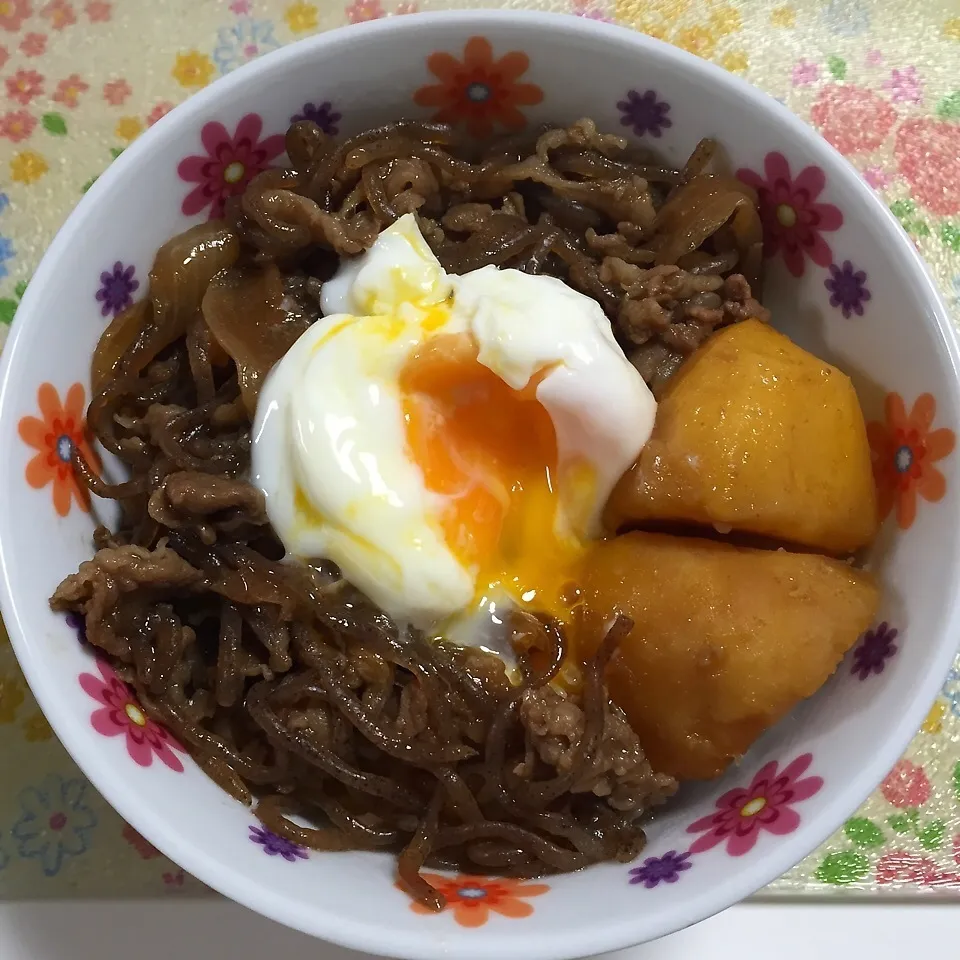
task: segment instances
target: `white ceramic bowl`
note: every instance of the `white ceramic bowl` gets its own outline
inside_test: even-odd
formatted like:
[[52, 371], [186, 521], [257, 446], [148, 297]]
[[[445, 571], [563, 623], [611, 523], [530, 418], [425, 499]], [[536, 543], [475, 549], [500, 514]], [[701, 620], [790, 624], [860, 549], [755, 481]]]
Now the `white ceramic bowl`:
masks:
[[[960, 486], [952, 444], [959, 413], [957, 349], [946, 311], [909, 239], [851, 167], [820, 138], [775, 101], [708, 63], [631, 31], [571, 17], [501, 11], [401, 17], [319, 35], [271, 54], [219, 80], [151, 128], [95, 184], [54, 241], [23, 299], [4, 357], [0, 418], [0, 488], [5, 492], [0, 527], [3, 614], [30, 685], [56, 732], [92, 782], [129, 822], [163, 852], [213, 888], [282, 923], [351, 947], [408, 958], [557, 960], [615, 949], [668, 934], [739, 901], [792, 866], [842, 823], [890, 768], [920, 723], [950, 663], [959, 629]], [[601, 128], [639, 136], [679, 165], [702, 136], [718, 137], [736, 169], [760, 190], [771, 241], [767, 300], [778, 326], [853, 376], [869, 420], [879, 474], [894, 506], [871, 560], [886, 588], [879, 621], [818, 695], [765, 735], [721, 781], [683, 789], [676, 803], [651, 823], [647, 853], [635, 865], [606, 865], [532, 885], [452, 880], [452, 905], [440, 915], [422, 915], [393, 884], [393, 859], [368, 853], [304, 854], [258, 833], [251, 812], [222, 793], [157, 729], [143, 725], [124, 688], [77, 642], [76, 630], [45, 602], [60, 579], [91, 554], [92, 519], [73, 498], [64, 463], [89, 394], [88, 361], [109, 316], [132, 292], [142, 296], [153, 255], [164, 240], [210, 213], [226, 182], [278, 158], [290, 117], [305, 113], [348, 134], [404, 116], [431, 117], [456, 81], [455, 61], [463, 62], [472, 95], [497, 120], [568, 122], [589, 115]], [[502, 78], [499, 93], [484, 84], [494, 72]]]

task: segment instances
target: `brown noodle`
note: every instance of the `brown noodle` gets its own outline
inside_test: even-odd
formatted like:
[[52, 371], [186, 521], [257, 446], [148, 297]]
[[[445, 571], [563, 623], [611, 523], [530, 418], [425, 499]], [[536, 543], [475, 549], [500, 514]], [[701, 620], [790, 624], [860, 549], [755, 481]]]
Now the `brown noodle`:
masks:
[[118, 316], [102, 336], [92, 363], [91, 430], [128, 470], [129, 480], [108, 484], [76, 455], [77, 478], [95, 495], [117, 501], [123, 517], [116, 531], [96, 530], [96, 555], [60, 585], [51, 603], [84, 614], [87, 636], [135, 689], [145, 711], [185, 743], [204, 770], [282, 838], [319, 850], [384, 849], [398, 851], [398, 882], [418, 900], [439, 910], [444, 901], [419, 873], [425, 863], [514, 876], [573, 870], [606, 859], [631, 860], [644, 844], [637, 814], [671, 794], [676, 783], [652, 771], [631, 729], [607, 695], [603, 670], [631, 622], [615, 614], [575, 693], [553, 683], [569, 651], [563, 629], [546, 619], [516, 614], [512, 623], [523, 680], [513, 685], [493, 656], [437, 643], [392, 622], [328, 567], [289, 562], [268, 523], [262, 494], [247, 482], [251, 422], [262, 378], [319, 314], [319, 293], [341, 258], [366, 250], [385, 226], [411, 211], [444, 267], [457, 274], [489, 264], [555, 275], [600, 302], [625, 350], [655, 390], [716, 326], [765, 313], [749, 289], [759, 281], [760, 223], [752, 190], [729, 177], [710, 173], [714, 147], [703, 142], [682, 171], [670, 170], [585, 120], [568, 129], [543, 130], [534, 138], [471, 148], [446, 126], [402, 121], [335, 144], [310, 122], [296, 123], [286, 134], [290, 169], [264, 171], [227, 204], [225, 219], [196, 226], [165, 244], [155, 259], [148, 297]]

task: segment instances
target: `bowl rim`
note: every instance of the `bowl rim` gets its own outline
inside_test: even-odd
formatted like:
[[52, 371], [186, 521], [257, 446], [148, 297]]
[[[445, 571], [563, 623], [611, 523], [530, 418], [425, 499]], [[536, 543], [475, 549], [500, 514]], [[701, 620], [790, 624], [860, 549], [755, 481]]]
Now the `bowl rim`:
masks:
[[[617, 950], [660, 938], [704, 919], [745, 898], [784, 873], [819, 845], [863, 802], [898, 759], [916, 733], [955, 656], [953, 637], [960, 636], [960, 591], [946, 598], [945, 625], [926, 670], [915, 681], [913, 701], [900, 715], [889, 735], [852, 776], [832, 793], [830, 801], [810, 827], [785, 837], [765, 856], [723, 883], [693, 899], [689, 917], [680, 925], [643, 912], [586, 926], [575, 936], [532, 928], [531, 935], [512, 927], [502, 935], [459, 939], [426, 927], [422, 931], [399, 931], [326, 912], [320, 902], [309, 916], [272, 890], [250, 887], [247, 877], [225, 869], [215, 857], [184, 842], [167, 821], [146, 811], [136, 802], [139, 791], [117, 776], [105, 752], [93, 751], [78, 732], [75, 715], [62, 705], [45, 679], [45, 666], [28, 639], [26, 619], [10, 585], [10, 569], [14, 561], [13, 538], [2, 535], [8, 523], [6, 511], [0, 518], [0, 606], [16, 655], [34, 695], [65, 748], [97, 790], [121, 816], [169, 858], [218, 892], [277, 922], [344, 947], [413, 960], [447, 960], [453, 938], [461, 960], [485, 960], [496, 947], [506, 960], [564, 960]], [[459, 10], [417, 14], [334, 28], [286, 45], [231, 72], [189, 98], [147, 130], [101, 175], [63, 223], [44, 255], [19, 306], [18, 314], [0, 358], [0, 424], [15, 417], [9, 373], [25, 348], [21, 344], [42, 289], [94, 205], [110, 192], [114, 180], [178, 128], [200, 120], [211, 106], [230, 99], [231, 92], [256, 73], [277, 71], [285, 63], [327, 48], [441, 25], [467, 31], [507, 25], [521, 32], [535, 28], [577, 39], [592, 35], [677, 64], [705, 82], [731, 88], [759, 114], [777, 114], [792, 138], [809, 142], [820, 162], [834, 169], [847, 188], [859, 192], [885, 241], [894, 245], [909, 271], [910, 296], [927, 307], [923, 322], [933, 327], [952, 373], [948, 380], [951, 408], [960, 411], [960, 348], [953, 323], [928, 267], [892, 213], [846, 159], [797, 116], [766, 93], [709, 62], [624, 26], [561, 14], [524, 10]], [[960, 551], [954, 550], [952, 572], [960, 577]]]

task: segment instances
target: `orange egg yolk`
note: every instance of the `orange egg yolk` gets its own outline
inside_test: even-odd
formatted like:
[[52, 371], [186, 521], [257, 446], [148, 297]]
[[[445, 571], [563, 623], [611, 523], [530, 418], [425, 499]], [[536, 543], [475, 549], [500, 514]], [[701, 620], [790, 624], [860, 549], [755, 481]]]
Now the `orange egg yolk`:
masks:
[[521, 390], [515, 390], [477, 359], [477, 345], [466, 335], [445, 335], [431, 338], [409, 357], [399, 378], [409, 455], [421, 469], [426, 488], [444, 499], [440, 522], [445, 543], [465, 568], [476, 573], [476, 603], [480, 605], [506, 592], [518, 605], [567, 621], [570, 616], [574, 598], [572, 573], [584, 548], [579, 538], [566, 531], [560, 511], [557, 440], [553, 420], [536, 397], [536, 388], [550, 368], [542, 371]]

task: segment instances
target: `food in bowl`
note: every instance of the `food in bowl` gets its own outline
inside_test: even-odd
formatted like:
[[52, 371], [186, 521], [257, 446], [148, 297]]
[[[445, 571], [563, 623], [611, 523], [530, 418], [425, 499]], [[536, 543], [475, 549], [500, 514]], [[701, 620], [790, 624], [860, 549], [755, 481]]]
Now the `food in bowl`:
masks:
[[799, 700], [818, 690], [875, 614], [879, 590], [849, 559], [876, 534], [877, 508], [863, 418], [847, 376], [773, 332], [759, 300], [762, 229], [752, 188], [716, 171], [709, 141], [676, 171], [586, 121], [477, 149], [444, 125], [400, 121], [337, 144], [306, 120], [287, 131], [288, 168], [266, 170], [227, 203], [224, 216], [175, 236], [156, 255], [148, 296], [115, 318], [92, 358], [91, 430], [129, 475], [112, 484], [77, 453], [74, 466], [88, 490], [121, 506], [117, 529], [97, 528], [94, 555], [57, 587], [52, 606], [84, 615], [87, 637], [211, 776], [280, 836], [313, 848], [397, 850], [399, 883], [424, 905], [440, 909], [443, 897], [420, 875], [425, 863], [521, 877], [636, 857], [644, 842], [641, 815], [671, 797], [679, 780], [717, 775]]

